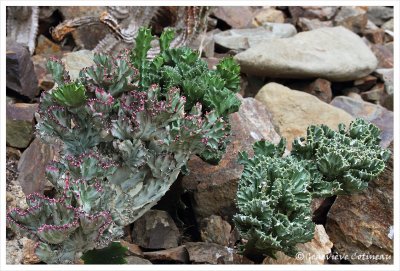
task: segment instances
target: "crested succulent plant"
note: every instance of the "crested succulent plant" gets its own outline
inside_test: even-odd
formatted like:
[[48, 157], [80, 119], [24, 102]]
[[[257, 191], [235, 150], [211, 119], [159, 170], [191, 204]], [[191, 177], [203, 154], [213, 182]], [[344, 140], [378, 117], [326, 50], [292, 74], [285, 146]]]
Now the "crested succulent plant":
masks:
[[237, 202], [239, 213], [234, 216], [234, 223], [245, 241], [240, 250], [247, 255], [266, 255], [274, 257], [276, 251], [281, 251], [289, 256], [294, 257], [296, 253], [295, 243], [304, 243], [312, 240], [314, 227], [311, 218], [310, 204], [313, 197], [326, 197], [334, 195], [356, 193], [368, 187], [368, 182], [377, 177], [385, 169], [385, 164], [390, 156], [390, 151], [380, 148], [380, 132], [378, 128], [362, 119], [355, 119], [347, 130], [344, 124], [340, 124], [337, 132], [324, 125], [313, 125], [307, 128], [307, 139], [299, 138], [294, 140], [292, 150], [290, 155], [283, 157], [286, 143], [283, 138], [278, 145], [263, 141], [256, 142], [253, 147], [255, 155], [250, 159], [247, 153], [239, 153], [239, 162], [245, 166], [238, 185]]
[[[116, 59], [106, 55], [95, 55], [95, 65], [82, 70], [78, 79], [71, 80], [61, 61], [53, 59], [47, 64], [57, 83], [55, 88], [42, 94], [39, 110], [38, 135], [47, 142], [60, 141], [64, 147], [59, 161], [47, 166], [47, 176], [58, 192], [55, 198], [41, 201], [25, 211], [15, 210], [8, 214], [9, 225], [15, 229], [30, 229], [21, 233], [29, 234], [40, 242], [36, 252], [42, 260], [49, 263], [61, 263], [74, 262], [86, 251], [93, 248], [100, 249], [121, 237], [123, 227], [132, 223], [152, 207], [164, 195], [183, 169], [191, 155], [196, 154], [210, 162], [218, 162], [225, 150], [230, 130], [228, 115], [238, 110], [240, 103], [235, 94], [239, 88], [238, 65], [231, 59], [222, 60], [216, 70], [208, 70], [206, 62], [202, 61], [195, 52], [186, 48], [170, 49], [169, 44], [173, 36], [171, 31], [164, 32], [160, 38], [160, 54], [150, 61], [146, 57], [152, 38], [149, 29], [142, 28], [136, 39], [136, 47], [129, 52], [122, 52]], [[52, 201], [67, 203], [56, 208], [51, 207]], [[46, 228], [46, 235], [40, 234], [42, 227]], [[103, 221], [93, 221], [102, 217]]]
[[253, 147], [254, 155], [251, 159], [245, 152], [239, 153], [239, 163], [244, 165], [244, 169], [238, 185], [237, 198], [237, 206], [240, 212], [234, 216], [234, 222], [242, 238], [246, 240], [240, 249], [247, 256], [266, 255], [274, 257], [277, 251], [281, 251], [290, 256], [295, 257], [296, 251], [295, 244], [311, 241], [314, 233], [314, 225], [311, 219], [311, 194], [306, 190], [311, 181], [311, 174], [303, 167], [302, 163], [290, 157], [282, 157], [285, 147], [285, 140], [282, 139], [278, 145], [263, 141], [256, 142]]
[[357, 119], [352, 122], [347, 130], [344, 124], [340, 124], [337, 132], [324, 125], [313, 125], [307, 128], [307, 138], [299, 138], [294, 140], [291, 154], [297, 159], [304, 160], [309, 162], [309, 171], [321, 174], [321, 178], [315, 177], [309, 188], [314, 197], [325, 197], [334, 195], [355, 193], [360, 192], [368, 187], [368, 182], [376, 178], [379, 174], [383, 172], [386, 163], [390, 157], [390, 151], [380, 147], [380, 130], [374, 125], [362, 119]]

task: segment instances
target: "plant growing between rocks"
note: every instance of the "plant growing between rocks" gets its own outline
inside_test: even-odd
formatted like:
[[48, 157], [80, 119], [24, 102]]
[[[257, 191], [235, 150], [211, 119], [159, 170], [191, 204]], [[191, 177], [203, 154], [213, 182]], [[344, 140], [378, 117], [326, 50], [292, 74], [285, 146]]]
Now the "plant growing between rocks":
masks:
[[344, 124], [340, 124], [337, 132], [324, 125], [314, 125], [307, 127], [307, 138], [299, 138], [294, 140], [291, 154], [284, 157], [286, 142], [283, 138], [277, 145], [264, 141], [256, 142], [253, 146], [254, 156], [250, 158], [246, 152], [239, 153], [239, 162], [245, 166], [238, 185], [237, 202], [239, 213], [234, 216], [234, 222], [245, 242], [240, 247], [241, 252], [250, 257], [263, 256], [267, 255], [274, 258], [277, 251], [281, 251], [293, 258], [297, 252], [295, 245], [299, 243], [305, 243], [312, 240], [314, 233], [314, 224], [311, 217], [311, 198], [328, 197], [333, 195], [359, 193], [368, 187], [368, 182], [377, 177], [385, 168], [385, 164], [390, 157], [390, 151], [379, 147], [380, 131], [376, 126], [360, 118], [352, 122], [347, 130]]
[[52, 73], [57, 86], [51, 90], [42, 94], [39, 110], [38, 135], [47, 142], [62, 142], [63, 148], [59, 161], [51, 163], [46, 169], [47, 177], [57, 191], [55, 199], [36, 194], [27, 196], [28, 210], [14, 209], [7, 214], [7, 224], [15, 231], [37, 241], [35, 252], [45, 263], [72, 263], [78, 261], [85, 251], [107, 247], [111, 242], [119, 239], [123, 233], [123, 227], [132, 223], [157, 203], [182, 171], [187, 173], [186, 164], [192, 154], [197, 154], [207, 162], [218, 163], [225, 151], [230, 131], [228, 116], [239, 109], [240, 102], [234, 94], [239, 91], [239, 66], [230, 58], [222, 60], [215, 70], [209, 70], [206, 62], [199, 59], [199, 54], [186, 47], [170, 49], [169, 45], [174, 35], [171, 30], [164, 31], [159, 39], [160, 53], [152, 60], [146, 58], [153, 38], [149, 29], [141, 28], [136, 39], [136, 48], [122, 53], [116, 58], [106, 55], [95, 55], [95, 65], [82, 70], [78, 79], [72, 80], [60, 60], [52, 59], [48, 64], [48, 68]]

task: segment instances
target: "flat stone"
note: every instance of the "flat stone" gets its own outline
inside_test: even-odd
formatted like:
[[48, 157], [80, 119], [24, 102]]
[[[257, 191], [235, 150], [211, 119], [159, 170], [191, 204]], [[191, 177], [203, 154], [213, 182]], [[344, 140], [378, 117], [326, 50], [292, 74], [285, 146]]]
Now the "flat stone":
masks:
[[309, 19], [304, 17], [300, 17], [297, 22], [297, 26], [303, 31], [309, 31], [314, 30], [319, 28], [328, 27], [333, 27], [333, 25], [332, 21], [321, 21], [318, 19]]
[[394, 60], [393, 49], [389, 46], [386, 45], [388, 44], [370, 44], [369, 48], [370, 47], [372, 51], [375, 55], [378, 60], [378, 64], [377, 67], [378, 69], [383, 68], [393, 68], [394, 64]]
[[54, 80], [50, 72], [47, 70], [46, 65], [48, 58], [45, 57], [40, 55], [36, 55], [32, 56], [32, 59], [35, 69], [36, 76], [38, 80], [38, 84], [39, 88], [46, 91], [51, 89], [54, 85]]
[[271, 119], [274, 126], [279, 135], [286, 138], [288, 143], [287, 149], [291, 149], [291, 142], [296, 138], [306, 136], [307, 127], [313, 125], [324, 124], [337, 131], [338, 124], [343, 123], [347, 125], [353, 120], [353, 117], [344, 111], [326, 103], [321, 101], [315, 96], [299, 91], [290, 89], [282, 85], [275, 83], [268, 83], [256, 95], [255, 99], [263, 103], [267, 110], [271, 115]]
[[253, 10], [251, 7], [247, 6], [230, 6], [232, 7], [226, 6], [220, 6], [213, 9], [212, 14], [219, 19], [224, 21], [233, 28], [246, 28], [250, 26], [251, 24], [251, 20], [253, 17]]
[[131, 264], [131, 265], [135, 264], [139, 265], [152, 264], [149, 260], [141, 258], [142, 257], [134, 256], [128, 256], [126, 257], [125, 258], [126, 262], [127, 260], [127, 264]]
[[331, 20], [335, 15], [337, 11], [338, 7], [334, 6], [302, 6], [304, 7], [296, 6], [289, 6], [289, 11], [291, 15], [295, 20], [296, 21], [301, 17], [303, 17], [309, 19], [317, 19], [323, 21]]
[[283, 38], [290, 37], [296, 34], [296, 30], [293, 25], [287, 24], [289, 26], [283, 30], [278, 28], [277, 24], [271, 24], [264, 27], [251, 28], [247, 29], [233, 29], [221, 32], [213, 36], [216, 43], [223, 47], [235, 50], [240, 50], [247, 49], [276, 38]]
[[378, 26], [380, 26], [390, 19], [393, 18], [393, 8], [386, 7], [382, 6], [372, 6], [368, 7], [367, 15], [369, 20], [370, 20]]
[[337, 26], [341, 25], [342, 26], [356, 33], [363, 33], [366, 27], [368, 19], [366, 12], [360, 8], [348, 6], [342, 6], [334, 19], [334, 24]]
[[252, 151], [252, 144], [256, 141], [263, 139], [278, 143], [280, 138], [273, 128], [269, 114], [263, 105], [252, 98], [244, 98], [238, 112], [231, 115], [230, 118], [232, 133], [228, 147], [225, 155], [218, 165], [210, 165], [195, 156], [190, 159], [188, 166], [191, 173], [183, 178], [182, 184], [185, 189], [193, 193], [193, 207], [198, 223], [203, 218], [213, 215], [218, 215], [229, 221], [237, 211], [235, 201], [238, 181], [242, 173], [243, 167], [237, 163], [238, 151]]
[[234, 245], [230, 244], [231, 234], [231, 225], [220, 217], [221, 216], [212, 215], [206, 218], [201, 221], [200, 226], [200, 233], [202, 241], [209, 243], [214, 243], [219, 244], [225, 246]]
[[173, 248], [178, 246], [180, 241], [180, 234], [178, 229], [171, 217], [167, 212], [159, 210], [150, 210], [134, 222], [132, 233], [132, 241], [136, 244], [143, 248], [148, 249], [162, 249]]
[[331, 28], [322, 28], [310, 31], [299, 33], [293, 37], [282, 39], [275, 39], [270, 41], [248, 49], [236, 55], [235, 58], [241, 66], [241, 72], [262, 76], [282, 78], [322, 78], [332, 81], [345, 81], [354, 80], [365, 76], [371, 73], [377, 66], [377, 59], [368, 47], [363, 42], [360, 37], [343, 27], [335, 27]]
[[382, 29], [392, 31], [393, 33], [394, 29], [394, 20], [393, 18], [389, 20], [384, 23], [381, 27]]
[[187, 250], [185, 246], [178, 246], [180, 247], [172, 248], [164, 250], [148, 252], [144, 252], [144, 257], [154, 263], [166, 263], [164, 262], [173, 263], [189, 263], [189, 255]]
[[393, 128], [393, 123], [394, 117], [392, 112], [381, 106], [349, 97], [343, 96], [337, 96], [332, 100], [331, 105], [344, 110], [355, 118], [359, 117], [367, 120], [371, 122], [381, 129], [381, 138], [382, 140], [380, 144], [383, 147], [388, 147], [393, 140], [394, 129]]
[[387, 94], [392, 95], [393, 95], [394, 91], [393, 78], [393, 68], [389, 68], [391, 69], [378, 69], [374, 71], [374, 74], [377, 76], [384, 82], [385, 86], [385, 90]]
[[23, 264], [35, 264], [41, 262], [41, 261], [37, 255], [34, 253], [35, 249], [36, 241], [30, 240], [32, 239], [26, 239], [28, 240], [24, 240], [23, 253]]
[[373, 30], [367, 30], [363, 32], [364, 36], [371, 42], [375, 44], [383, 44], [385, 40], [385, 30], [383, 29], [377, 29]]
[[13, 40], [7, 39], [6, 46], [6, 87], [11, 89], [22, 95], [28, 97], [32, 99], [39, 94], [38, 90], [38, 82], [35, 73], [29, 50], [21, 44], [17, 43]]
[[34, 115], [38, 108], [38, 104], [16, 103], [7, 103], [6, 108], [6, 141], [7, 145], [18, 148], [26, 148], [32, 140], [34, 131], [35, 120]]
[[35, 54], [38, 55], [45, 55], [49, 56], [60, 55], [61, 53], [61, 46], [53, 42], [43, 35], [40, 35], [38, 38], [37, 44], [35, 50]]
[[270, 7], [269, 7], [259, 10], [255, 15], [252, 24], [255, 26], [260, 26], [267, 22], [276, 23], [284, 23], [285, 19], [283, 12]]
[[191, 263], [198, 264], [252, 264], [253, 262], [242, 256], [237, 254], [235, 250], [231, 248], [225, 247], [217, 244], [200, 242], [186, 242], [185, 246], [189, 254], [189, 259]]
[[281, 252], [280, 251], [276, 253], [276, 259], [268, 257], [264, 258], [263, 264], [317, 264], [322, 265], [325, 261], [326, 255], [330, 253], [333, 245], [324, 229], [323, 225], [316, 225], [315, 228], [314, 238], [310, 242], [297, 244], [296, 247], [299, 252], [295, 258], [290, 257]]
[[363, 100], [377, 104], [382, 104], [386, 98], [387, 96], [385, 92], [384, 85], [384, 83], [377, 83], [373, 88], [367, 91], [361, 93], [361, 98], [362, 96]]
[[[393, 264], [393, 163], [393, 155], [381, 176], [369, 183], [369, 187], [361, 193], [349, 195], [341, 195], [337, 197], [328, 214], [328, 218], [326, 226], [328, 235], [334, 244], [336, 249], [343, 257], [347, 256], [349, 261], [354, 264]], [[393, 145], [391, 145], [391, 149], [393, 154]]]
[[78, 78], [80, 70], [86, 67], [89, 67], [95, 64], [93, 60], [94, 54], [92, 51], [86, 50], [82, 50], [78, 51], [65, 54], [65, 56], [61, 59], [64, 63], [65, 64], [65, 68], [69, 73], [71, 80], [74, 80]]
[[48, 163], [53, 160], [57, 152], [55, 147], [43, 142], [39, 139], [35, 138], [26, 150], [23, 152], [18, 164], [18, 170], [19, 172], [18, 181], [20, 184], [25, 195], [30, 194], [34, 192], [43, 193], [46, 187], [48, 182], [45, 177], [45, 169]]

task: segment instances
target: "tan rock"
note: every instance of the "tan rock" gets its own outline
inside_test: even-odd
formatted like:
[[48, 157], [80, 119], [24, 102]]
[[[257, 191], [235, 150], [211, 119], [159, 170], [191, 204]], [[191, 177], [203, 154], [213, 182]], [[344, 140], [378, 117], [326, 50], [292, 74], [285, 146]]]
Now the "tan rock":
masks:
[[268, 7], [268, 8], [261, 9], [261, 10], [257, 12], [253, 20], [252, 24], [255, 26], [260, 26], [267, 22], [278, 23], [284, 23], [285, 20], [283, 12], [279, 10], [277, 10], [273, 8]]
[[271, 113], [273, 123], [275, 128], [279, 135], [286, 138], [288, 143], [288, 149], [291, 149], [291, 142], [298, 137], [306, 136], [307, 126], [313, 125], [324, 124], [333, 129], [337, 130], [338, 124], [343, 123], [347, 125], [353, 120], [352, 116], [340, 109], [334, 107], [321, 101], [316, 97], [306, 93], [290, 89], [282, 85], [275, 83], [269, 83], [262, 88], [258, 93], [255, 98], [266, 106], [267, 111]]
[[35, 248], [36, 242], [32, 240], [28, 239], [24, 241], [24, 251], [23, 264], [33, 264], [41, 262], [41, 261], [35, 253]]
[[316, 225], [315, 228], [314, 238], [309, 242], [302, 244], [297, 244], [296, 247], [299, 251], [295, 258], [290, 257], [279, 251], [276, 255], [276, 260], [272, 258], [268, 257], [264, 258], [263, 264], [324, 264], [326, 257], [331, 251], [333, 244], [329, 239], [329, 237], [326, 233], [324, 227], [321, 225]]
[[212, 215], [211, 216], [202, 220], [200, 228], [201, 239], [205, 242], [210, 243], [214, 243], [226, 246], [229, 246], [231, 235], [231, 225], [220, 217], [221, 216]]
[[189, 255], [187, 249], [183, 246], [179, 246], [179, 247], [162, 250], [159, 251], [145, 252], [143, 254], [145, 258], [155, 263], [162, 263], [166, 261], [168, 262], [183, 263], [188, 263], [189, 261]]
[[128, 248], [127, 254], [137, 256], [143, 256], [143, 253], [141, 249], [138, 245], [131, 243], [128, 242], [124, 240], [120, 240], [121, 245]]

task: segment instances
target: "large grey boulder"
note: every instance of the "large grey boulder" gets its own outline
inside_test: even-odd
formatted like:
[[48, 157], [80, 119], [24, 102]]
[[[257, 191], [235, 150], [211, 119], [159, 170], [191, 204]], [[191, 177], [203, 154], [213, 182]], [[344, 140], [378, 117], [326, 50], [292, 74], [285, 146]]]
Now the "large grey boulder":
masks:
[[275, 39], [258, 45], [236, 55], [235, 58], [241, 66], [241, 71], [250, 74], [269, 77], [286, 78], [323, 78], [332, 81], [348, 81], [363, 77], [371, 73], [377, 67], [378, 61], [367, 45], [365, 45], [361, 38], [346, 28], [340, 26], [331, 28], [321, 28], [306, 32], [302, 32], [290, 38], [282, 39]]

